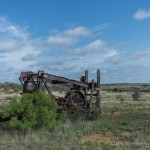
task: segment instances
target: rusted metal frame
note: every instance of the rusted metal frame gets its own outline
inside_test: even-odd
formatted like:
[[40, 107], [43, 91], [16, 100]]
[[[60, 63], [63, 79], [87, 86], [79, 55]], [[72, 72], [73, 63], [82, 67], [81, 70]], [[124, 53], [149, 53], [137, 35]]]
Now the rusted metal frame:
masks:
[[36, 91], [37, 89], [37, 85], [34, 80], [33, 75], [29, 75], [31, 76], [28, 76], [27, 80], [26, 80], [23, 82], [22, 82], [20, 77], [20, 80], [23, 86], [23, 93], [31, 92], [33, 92], [28, 89], [29, 85], [29, 83], [31, 83], [34, 89], [32, 90]]
[[32, 77], [30, 81], [31, 82], [34, 88], [34, 90], [37, 90], [38, 88], [36, 83]]
[[94, 86], [94, 78], [91, 83], [91, 87], [90, 100], [90, 107], [92, 107], [93, 99]]
[[52, 82], [52, 84], [65, 84], [67, 82], [58, 81], [54, 80], [50, 82]]
[[40, 78], [41, 77], [37, 76], [37, 87], [39, 90], [40, 86]]
[[35, 74], [35, 75], [37, 79], [37, 86], [39, 90], [41, 87], [41, 81], [45, 82], [41, 79], [44, 78], [42, 76], [44, 72], [45, 71], [42, 71], [38, 70], [38, 74]]
[[[88, 94], [87, 96], [88, 92], [88, 87], [86, 87], [85, 90], [85, 102], [88, 103]], [[85, 82], [88, 86], [88, 70], [85, 70]]]
[[[24, 81], [24, 86], [26, 87], [24, 87], [26, 92], [30, 91], [28, 92], [36, 91], [37, 90], [37, 86], [34, 80], [32, 74], [30, 77], [29, 76], [27, 81]], [[27, 88], [29, 88], [29, 84], [30, 82], [33, 87], [33, 90], [31, 91]]]
[[44, 86], [46, 89], [48, 93], [52, 95], [52, 92], [50, 88], [48, 88], [47, 84], [47, 80], [45, 78], [41, 78], [42, 83], [43, 81]]
[[[32, 73], [32, 74], [29, 72], [22, 74], [22, 75], [19, 80], [20, 80], [22, 85], [23, 85], [23, 92], [28, 92], [32, 93], [39, 89], [43, 87], [42, 85], [42, 83], [48, 92], [49, 92], [49, 87], [48, 89], [47, 83], [51, 82], [51, 84], [60, 84], [69, 83], [73, 85], [73, 88], [69, 89], [72, 90], [78, 91], [82, 92], [85, 98], [85, 106], [88, 107], [92, 107], [93, 100], [93, 96], [96, 96], [96, 107], [100, 109], [100, 71], [98, 68], [97, 73], [97, 84], [96, 82], [95, 84], [93, 79], [91, 83], [88, 83], [88, 70], [85, 71], [85, 82], [81, 81], [71, 80], [67, 78], [56, 76], [49, 74], [43, 72], [45, 71], [38, 71], [38, 75], [37, 73]], [[29, 83], [31, 83], [33, 87], [33, 90], [31, 90], [27, 89]], [[90, 90], [90, 93], [87, 92]], [[96, 94], [94, 93], [96, 90]], [[24, 84], [23, 82], [24, 80]], [[51, 94], [51, 91], [50, 92]]]
[[19, 79], [23, 87], [23, 83], [20, 77]]
[[28, 82], [26, 81], [24, 81], [23, 86], [23, 93], [27, 93], [28, 91], [27, 90], [27, 86]]
[[[97, 96], [97, 94], [94, 94], [94, 91], [93, 94], [93, 96]], [[92, 93], [88, 94], [85, 95], [89, 96], [92, 95], [90, 94]]]
[[60, 83], [58, 84], [63, 83], [70, 83], [74, 85], [77, 85], [83, 87], [88, 87], [88, 85], [79, 81], [75, 80], [71, 80], [67, 78], [62, 77], [49, 74], [43, 72], [43, 71], [38, 74], [36, 73], [32, 73], [32, 78], [37, 78], [38, 75], [39, 77], [48, 79], [53, 82], [57, 82], [54, 84]]
[[100, 69], [97, 69], [97, 89], [98, 87], [96, 94], [97, 92], [96, 101], [96, 108], [98, 108], [101, 112], [100, 103]]
[[57, 76], [51, 75], [52, 74], [43, 73], [42, 77], [48, 79], [52, 81], [57, 81], [61, 83], [71, 83], [71, 84], [83, 87], [88, 87], [88, 85], [84, 83], [82, 83], [79, 81], [74, 80], [70, 80], [70, 79]]

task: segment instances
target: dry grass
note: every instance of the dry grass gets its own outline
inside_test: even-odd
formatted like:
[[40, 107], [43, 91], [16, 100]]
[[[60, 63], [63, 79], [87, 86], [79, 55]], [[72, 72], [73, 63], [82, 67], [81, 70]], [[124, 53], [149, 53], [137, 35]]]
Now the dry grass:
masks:
[[[68, 120], [64, 123], [62, 127], [56, 130], [51, 132], [47, 131], [48, 132], [42, 131], [33, 131], [29, 133], [25, 133], [17, 131], [11, 131], [0, 129], [0, 149], [8, 149], [13, 150], [17, 149], [21, 150], [32, 149], [39, 150], [43, 149], [43, 150], [47, 149], [58, 150], [97, 150], [117, 150], [126, 150], [124, 149], [133, 150], [139, 149], [142, 150], [149, 150], [150, 148], [150, 93], [142, 93], [141, 97], [139, 101], [133, 101], [130, 92], [108, 92], [102, 91], [101, 95], [102, 97], [101, 105], [102, 109], [102, 112], [98, 119], [94, 121], [83, 121], [77, 120], [76, 122], [72, 122]], [[117, 98], [118, 94], [125, 98], [122, 102]]]

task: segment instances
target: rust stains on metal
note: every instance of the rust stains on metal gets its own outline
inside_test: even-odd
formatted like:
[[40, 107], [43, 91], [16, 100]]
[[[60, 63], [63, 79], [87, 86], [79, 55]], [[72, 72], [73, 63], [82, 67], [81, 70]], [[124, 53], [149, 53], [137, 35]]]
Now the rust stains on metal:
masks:
[[100, 110], [100, 69], [97, 69], [97, 82], [95, 82], [93, 78], [91, 82], [89, 82], [88, 75], [88, 70], [85, 71], [85, 75], [83, 76], [81, 76], [80, 81], [70, 79], [46, 73], [43, 71], [38, 71], [38, 73], [33, 73], [32, 71], [26, 72], [22, 72], [19, 79], [23, 86], [23, 93], [33, 93], [39, 90], [40, 89], [45, 89], [49, 92], [51, 93], [50, 89], [48, 85], [49, 84], [55, 85], [56, 84], [65, 84], [67, 83], [72, 85], [72, 88], [67, 92], [65, 97], [63, 98], [56, 98], [56, 100], [60, 110], [72, 111], [81, 110], [85, 108], [89, 108], [89, 109], [95, 106], [95, 110], [96, 109]]

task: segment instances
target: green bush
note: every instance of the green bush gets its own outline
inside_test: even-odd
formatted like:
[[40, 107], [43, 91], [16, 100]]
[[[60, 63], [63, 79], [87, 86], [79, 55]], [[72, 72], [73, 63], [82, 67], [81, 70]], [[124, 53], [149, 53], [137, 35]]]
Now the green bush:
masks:
[[126, 99], [121, 95], [117, 95], [116, 98], [118, 100], [121, 102], [122, 102]]
[[29, 131], [33, 129], [47, 129], [51, 130], [54, 129], [62, 123], [65, 119], [66, 115], [64, 112], [58, 113], [57, 112], [57, 105], [55, 100], [49, 95], [42, 91], [38, 91], [37, 93], [33, 94], [23, 94], [21, 100], [19, 101], [17, 101], [15, 97], [6, 108], [3, 116], [4, 120], [6, 118], [12, 117], [11, 121], [6, 125], [7, 128], [11, 128], [24, 130], [25, 131]]
[[122, 92], [122, 89], [116, 87], [111, 91], [116, 92]]

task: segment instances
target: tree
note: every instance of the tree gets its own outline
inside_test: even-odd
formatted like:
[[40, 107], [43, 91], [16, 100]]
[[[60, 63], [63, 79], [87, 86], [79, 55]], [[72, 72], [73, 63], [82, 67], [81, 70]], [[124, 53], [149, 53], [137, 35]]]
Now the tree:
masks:
[[57, 104], [55, 100], [53, 99], [51, 95], [49, 95], [42, 91], [39, 91], [34, 94], [23, 94], [21, 100], [19, 101], [15, 98], [11, 101], [9, 105], [5, 108], [5, 111], [3, 117], [4, 118], [12, 117], [11, 121], [7, 124], [6, 128], [11, 128], [20, 129], [25, 131], [29, 131], [33, 129], [40, 129], [38, 128], [45, 129], [53, 129], [60, 125], [65, 119], [66, 115], [64, 112], [58, 113], [57, 112]]

